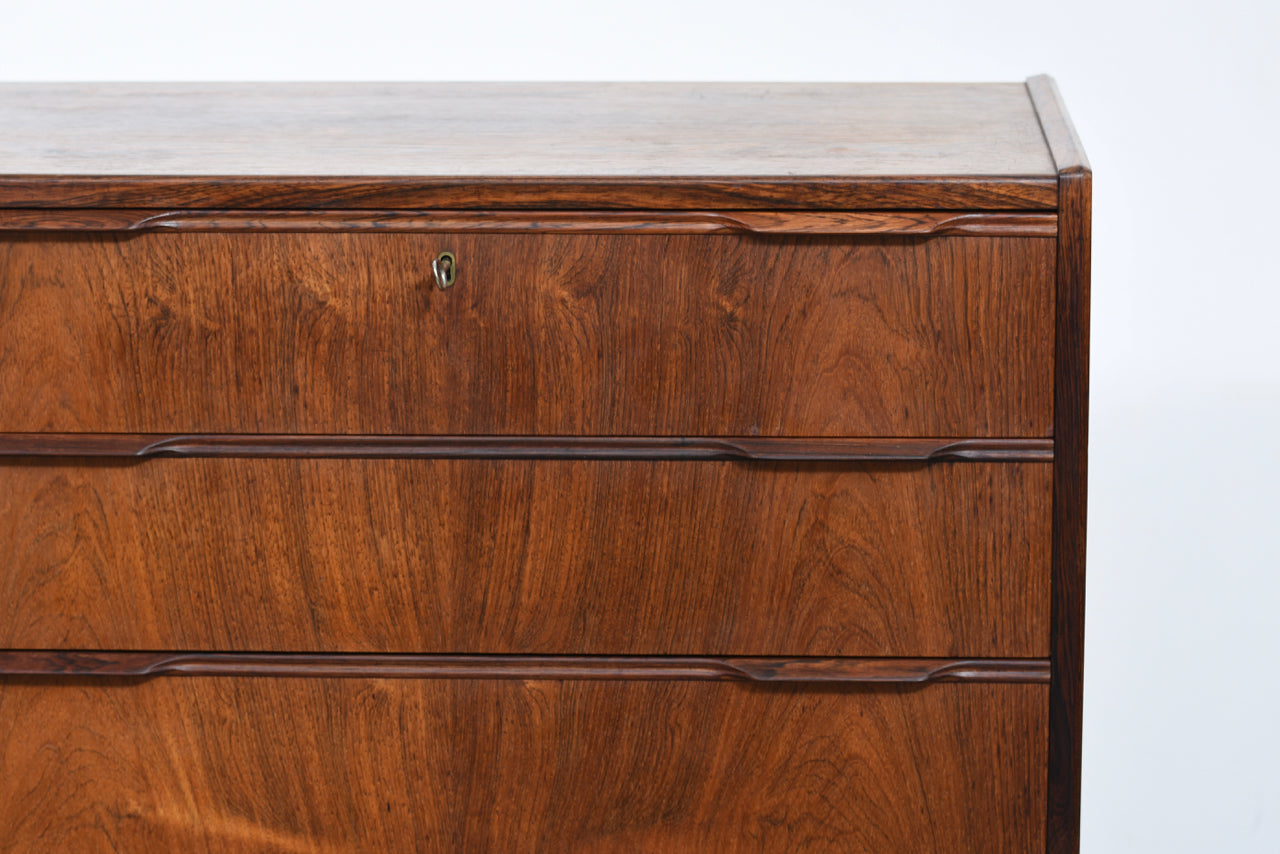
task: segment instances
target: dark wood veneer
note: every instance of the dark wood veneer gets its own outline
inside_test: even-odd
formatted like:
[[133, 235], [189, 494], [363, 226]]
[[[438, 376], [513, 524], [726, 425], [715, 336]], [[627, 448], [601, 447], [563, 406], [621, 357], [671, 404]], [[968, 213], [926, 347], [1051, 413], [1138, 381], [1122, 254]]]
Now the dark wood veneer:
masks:
[[386, 210], [474, 209], [549, 210], [565, 209], [772, 210], [1055, 210], [1059, 185], [1054, 177], [954, 177], [950, 176], [714, 178], [667, 179], [571, 177], [561, 178], [342, 178], [223, 176], [162, 177], [156, 176], [0, 176], [0, 207], [68, 209], [147, 208], [163, 210], [185, 208], [205, 209]]
[[[0, 242], [0, 388], [6, 389], [0, 431], [195, 433], [348, 433], [352, 434], [1044, 438], [1051, 433], [1054, 239], [1041, 237], [930, 237], [650, 234], [151, 233], [18, 235]], [[429, 262], [447, 248], [458, 256], [458, 284], [443, 292], [433, 284]]]
[[245, 232], [274, 231], [302, 233], [329, 232], [381, 232], [440, 233], [459, 232], [528, 233], [532, 232], [688, 234], [742, 233], [757, 234], [828, 234], [1056, 236], [1056, 213], [970, 212], [941, 211], [791, 212], [767, 211], [699, 212], [649, 211], [627, 212], [589, 211], [317, 211], [189, 211], [0, 209], [0, 231], [113, 231], [140, 232], [161, 230]]
[[1024, 854], [1044, 847], [1045, 684], [935, 684], [917, 688], [704, 681], [383, 680], [210, 677], [145, 680], [129, 685], [94, 680], [0, 679], [0, 834], [16, 851], [203, 851], [208, 852], [348, 850], [499, 851], [709, 852], [936, 851], [952, 854]]
[[[9, 850], [425, 850], [1077, 852], [1080, 835], [1091, 168], [1051, 79], [1014, 84], [0, 84], [0, 847]], [[437, 290], [431, 261], [447, 249], [457, 283]]]
[[1074, 854], [1079, 847], [1081, 742], [1082, 736], [1087, 483], [1091, 196], [1092, 170], [1052, 79], [1041, 76], [1027, 82], [1059, 174], [1061, 229], [1058, 242], [1056, 288], [1055, 415], [1056, 456], [1054, 467], [1054, 496], [1052, 606], [1054, 674], [1050, 690], [1048, 778], [1048, 849], [1051, 854]]
[[0, 85], [0, 207], [284, 208], [519, 209], [571, 208], [665, 210], [1054, 209], [1057, 183], [1029, 101], [1018, 84], [725, 84], [705, 83], [563, 84], [14, 84]]
[[867, 463], [652, 460], [189, 458], [130, 464], [47, 458], [0, 467], [0, 648], [141, 650], [436, 653], [978, 657], [1044, 657], [1047, 653], [1050, 464], [993, 462]]

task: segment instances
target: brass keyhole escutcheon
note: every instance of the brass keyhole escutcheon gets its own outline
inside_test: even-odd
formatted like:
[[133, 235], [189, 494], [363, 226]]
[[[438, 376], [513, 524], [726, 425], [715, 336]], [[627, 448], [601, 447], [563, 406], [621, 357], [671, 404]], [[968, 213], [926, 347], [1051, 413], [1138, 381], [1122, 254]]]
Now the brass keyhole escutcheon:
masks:
[[442, 290], [450, 288], [455, 284], [457, 275], [457, 262], [453, 252], [443, 251], [432, 262], [432, 269], [437, 286]]

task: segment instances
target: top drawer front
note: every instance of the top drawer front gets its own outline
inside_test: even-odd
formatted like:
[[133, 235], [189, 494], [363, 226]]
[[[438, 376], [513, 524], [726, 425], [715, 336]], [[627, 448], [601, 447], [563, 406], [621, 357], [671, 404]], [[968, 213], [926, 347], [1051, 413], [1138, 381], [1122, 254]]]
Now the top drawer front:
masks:
[[[0, 432], [42, 431], [441, 434], [835, 436], [1046, 436], [1050, 433], [1054, 240], [1046, 237], [973, 237], [908, 238], [610, 234], [151, 233], [135, 235], [5, 237], [0, 243]], [[447, 292], [433, 288], [429, 262], [445, 249], [458, 256], [458, 282]]]

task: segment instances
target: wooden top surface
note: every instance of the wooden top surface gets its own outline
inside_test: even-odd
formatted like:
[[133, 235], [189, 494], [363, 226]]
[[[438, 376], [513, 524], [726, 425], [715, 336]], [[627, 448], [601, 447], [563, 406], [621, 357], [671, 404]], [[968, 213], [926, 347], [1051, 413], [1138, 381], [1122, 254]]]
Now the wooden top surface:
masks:
[[[386, 185], [504, 181], [531, 187], [535, 178], [553, 184], [627, 181], [635, 185], [719, 184], [802, 187], [817, 182], [885, 184], [885, 179], [936, 177], [942, 186], [986, 186], [1010, 196], [987, 207], [1047, 207], [1044, 186], [1056, 180], [1056, 168], [1026, 86], [1020, 83], [964, 84], [486, 83], [321, 84], [317, 83], [87, 84], [0, 84], [0, 206], [83, 206], [95, 203], [67, 186], [127, 189], [126, 177], [194, 187], [193, 178], [239, 178], [244, 186], [293, 177], [328, 184], [386, 179]], [[114, 202], [105, 190], [97, 204]]]

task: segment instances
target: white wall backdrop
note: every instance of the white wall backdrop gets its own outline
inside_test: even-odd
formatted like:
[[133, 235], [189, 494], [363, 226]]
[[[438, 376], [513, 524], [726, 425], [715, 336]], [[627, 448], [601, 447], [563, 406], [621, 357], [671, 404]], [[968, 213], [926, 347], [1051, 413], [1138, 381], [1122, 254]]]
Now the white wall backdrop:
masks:
[[1095, 168], [1092, 439], [1083, 833], [1086, 852], [1275, 852], [1280, 850], [1280, 743], [1276, 665], [1280, 660], [1280, 344], [1280, 256], [1273, 233], [1279, 204], [1280, 79], [1274, 46], [1280, 42], [1280, 5], [1273, 0], [1200, 2], [819, 2], [542, 0], [535, 2], [268, 1], [0, 2], [0, 80], [501, 80], [1019, 80], [1045, 70], [1057, 78]]

